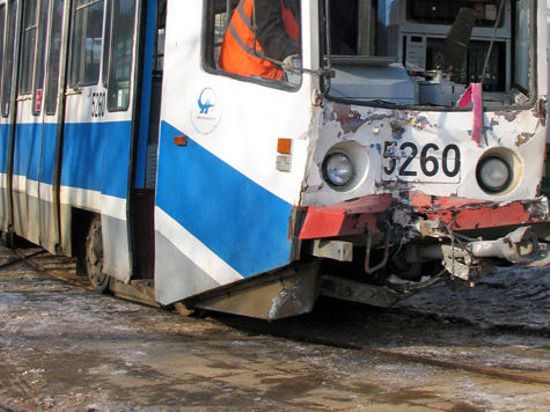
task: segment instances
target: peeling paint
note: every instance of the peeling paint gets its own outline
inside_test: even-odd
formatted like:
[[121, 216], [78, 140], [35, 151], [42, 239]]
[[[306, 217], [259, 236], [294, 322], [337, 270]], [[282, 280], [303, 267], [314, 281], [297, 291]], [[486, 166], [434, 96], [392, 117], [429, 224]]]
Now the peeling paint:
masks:
[[[391, 192], [419, 191], [438, 196], [454, 196], [488, 201], [532, 199], [537, 196], [536, 187], [542, 176], [542, 168], [524, 167], [528, 164], [542, 164], [546, 131], [531, 110], [484, 112], [483, 135], [478, 145], [472, 140], [472, 113], [459, 111], [433, 112], [370, 107], [337, 103], [326, 101], [322, 112], [311, 162], [308, 169], [302, 206], [314, 205], [319, 206], [335, 204], [354, 198]], [[477, 183], [476, 172], [478, 164], [488, 150], [501, 150], [518, 159], [519, 179], [514, 188], [502, 195], [494, 195], [483, 191]], [[362, 162], [358, 168], [359, 174], [348, 190], [335, 190], [328, 185], [323, 185], [322, 165], [327, 153], [337, 145], [340, 150], [351, 148], [354, 161]], [[444, 151], [450, 146], [457, 147], [460, 155], [460, 175], [452, 180], [441, 175]], [[383, 168], [389, 168], [388, 159], [396, 157], [399, 163], [397, 170], [404, 170], [408, 173], [417, 173], [417, 177], [410, 174], [403, 181], [400, 174], [387, 178]], [[435, 176], [427, 176], [422, 169], [422, 153], [437, 163], [440, 173]], [[403, 150], [400, 156], [391, 156], [392, 144], [397, 151]], [[452, 162], [452, 158], [446, 157], [446, 162]], [[434, 163], [428, 163], [429, 171]], [[422, 151], [429, 145], [426, 153]]]
[[546, 127], [547, 111], [547, 102], [545, 98], [543, 98], [538, 100], [533, 111], [533, 115], [540, 120], [542, 125]]
[[372, 144], [369, 146], [370, 148], [375, 150], [380, 154], [382, 154], [382, 145], [379, 143], [375, 143], [377, 144]]
[[360, 113], [351, 109], [351, 107], [347, 105], [334, 104], [334, 112], [336, 119], [340, 124], [344, 133], [347, 134], [352, 133], [356, 133], [359, 129], [362, 126], [368, 121], [362, 118]]
[[391, 120], [390, 124], [392, 131], [392, 135], [395, 141], [396, 140], [400, 140], [402, 139], [405, 132], [405, 128], [400, 120]]
[[506, 121], [510, 122], [514, 122], [517, 119], [518, 115], [522, 112], [514, 111], [505, 111], [507, 112], [502, 111], [500, 112], [496, 112], [495, 114], [496, 116], [503, 117]]
[[527, 133], [525, 132], [518, 135], [516, 141], [516, 146], [520, 147], [521, 146], [529, 142], [535, 135], [534, 133]]
[[425, 129], [429, 127], [433, 127], [429, 121], [426, 116], [417, 116], [419, 117], [414, 117], [411, 119], [411, 123], [413, 127], [419, 130], [421, 130]]

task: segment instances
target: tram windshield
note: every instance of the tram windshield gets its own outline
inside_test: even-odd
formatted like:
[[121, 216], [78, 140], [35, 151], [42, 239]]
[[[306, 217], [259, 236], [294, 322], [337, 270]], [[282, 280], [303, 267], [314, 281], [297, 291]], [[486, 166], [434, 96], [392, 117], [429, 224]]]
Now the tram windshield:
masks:
[[331, 65], [335, 76], [330, 82], [329, 95], [333, 98], [357, 103], [385, 105], [417, 105], [446, 109], [455, 108], [460, 98], [471, 83], [482, 83], [483, 99], [487, 108], [522, 105], [532, 101], [534, 57], [533, 1], [525, 0], [349, 0], [344, 2], [333, 0], [321, 0], [324, 20], [321, 24], [325, 63]]

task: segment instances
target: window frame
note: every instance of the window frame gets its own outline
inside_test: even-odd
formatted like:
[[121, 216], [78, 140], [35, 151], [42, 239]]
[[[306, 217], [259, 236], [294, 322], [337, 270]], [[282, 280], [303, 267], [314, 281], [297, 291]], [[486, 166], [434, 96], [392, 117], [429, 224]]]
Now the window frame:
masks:
[[12, 95], [17, 89], [17, 87], [14, 88], [13, 82], [16, 72], [17, 52], [15, 48], [16, 44], [16, 31], [17, 25], [16, 23], [18, 14], [19, 0], [7, 0], [6, 18], [5, 33], [6, 33], [5, 40], [11, 43], [9, 49], [4, 43], [4, 57], [3, 62], [8, 61], [7, 57], [11, 54], [11, 64], [4, 64], [1, 75], [2, 77], [0, 86], [1, 90], [0, 103], [0, 110], [2, 117], [6, 118], [10, 115], [12, 100]]
[[128, 82], [128, 97], [125, 106], [111, 105], [111, 93], [113, 86], [110, 80], [114, 77], [113, 73], [116, 69], [117, 65], [112, 65], [113, 57], [113, 53], [117, 53], [113, 43], [114, 39], [113, 23], [115, 16], [115, 2], [117, 6], [122, 0], [107, 0], [107, 9], [106, 14], [107, 18], [105, 32], [103, 58], [108, 60], [103, 66], [103, 84], [107, 91], [107, 100], [106, 104], [108, 112], [124, 112], [128, 110], [131, 104], [131, 99], [133, 91], [135, 63], [136, 59], [137, 24], [138, 12], [135, 1], [133, 7], [133, 17], [131, 43], [131, 53], [129, 65]]
[[111, 36], [112, 30], [112, 6], [113, 0], [105, 0], [104, 15], [103, 42], [102, 58], [101, 67], [101, 82], [104, 88], [106, 89], [108, 85], [108, 77], [110, 61]]
[[[45, 95], [43, 98], [43, 108], [45, 115], [53, 116], [57, 113], [58, 105], [58, 94], [60, 85], [61, 65], [61, 54], [63, 47], [63, 22], [65, 7], [65, 2], [68, 0], [50, 0], [50, 22], [49, 29], [46, 41], [46, 63], [47, 67], [44, 79], [44, 85]], [[59, 37], [60, 43], [56, 53], [53, 53], [54, 48], [53, 43], [54, 37], [54, 27], [59, 28]], [[58, 1], [61, 1], [61, 16], [56, 15], [56, 9]], [[52, 62], [52, 60], [57, 60], [56, 66]], [[49, 105], [50, 100], [51, 95], [52, 106]], [[51, 67], [57, 67], [54, 72]], [[56, 17], [61, 17], [57, 22]]]
[[[538, 70], [538, 48], [539, 44], [538, 33], [538, 24], [536, 19], [538, 8], [538, 0], [529, 0], [529, 15], [535, 23], [529, 25], [530, 44], [529, 73], [529, 88], [527, 91], [528, 100], [523, 103], [504, 104], [498, 107], [490, 107], [484, 106], [483, 110], [486, 112], [496, 112], [506, 110], [528, 110], [534, 108], [539, 99]], [[360, 100], [349, 98], [344, 98], [332, 95], [326, 81], [321, 81], [321, 92], [326, 95], [327, 100], [336, 103], [394, 110], [399, 110], [441, 112], [466, 112], [471, 111], [471, 108], [446, 107], [416, 104], [388, 104], [373, 102], [364, 102]], [[323, 61], [326, 57], [326, 50], [324, 50], [326, 43], [324, 39], [325, 30], [322, 20], [323, 11], [325, 0], [319, 0], [320, 19], [319, 30], [318, 34], [320, 42], [319, 64], [323, 68]]]
[[[299, 83], [295, 84], [285, 81], [281, 81], [243, 76], [227, 72], [213, 65], [212, 59], [214, 56], [214, 49], [213, 44], [215, 40], [215, 22], [214, 13], [216, 0], [206, 0], [203, 7], [202, 22], [201, 47], [201, 69], [205, 72], [210, 74], [217, 75], [248, 83], [256, 84], [270, 88], [288, 92], [298, 92], [304, 83], [304, 72], [301, 73]], [[304, 50], [302, 37], [300, 47], [302, 55]], [[300, 25], [303, 26], [303, 13], [302, 13]]]
[[[105, 31], [105, 7], [107, 0], [84, 0], [85, 4], [78, 6], [76, 1], [73, 2], [71, 9], [71, 32], [69, 40], [69, 45], [68, 76], [67, 87], [74, 89], [78, 89], [84, 87], [90, 87], [99, 85], [101, 80], [103, 59], [103, 50], [105, 46], [105, 37], [104, 39]], [[84, 82], [78, 82], [73, 78], [74, 74], [73, 75], [75, 52], [75, 40], [77, 11], [93, 6], [98, 3], [102, 3], [101, 33], [101, 44], [100, 61], [98, 65], [98, 72], [96, 81]], [[79, 56], [83, 56], [81, 52]]]
[[[32, 9], [25, 6], [32, 4], [29, 2], [23, 2], [21, 25], [21, 46], [19, 66], [19, 74], [17, 84], [17, 96], [31, 96], [33, 92], [33, 88], [36, 66], [37, 49], [40, 13], [39, 0], [35, 0], [34, 9], [34, 21], [32, 25], [26, 26], [27, 11]], [[27, 49], [26, 38], [27, 40], [26, 34], [32, 32], [34, 36], [34, 43], [32, 49]], [[25, 57], [29, 57], [29, 64], [25, 64]]]
[[[0, 77], [2, 77], [3, 69], [4, 65], [5, 51], [5, 42], [7, 29], [7, 2], [0, 5], [0, 63]], [[0, 93], [1, 95], [1, 88]]]
[[[34, 66], [32, 84], [32, 114], [36, 116], [40, 115], [44, 106], [45, 97], [46, 63], [46, 56], [48, 44], [47, 38], [50, 27], [50, 7], [53, 0], [40, 0], [40, 7], [38, 8], [37, 25], [37, 33], [38, 37], [35, 47], [35, 51]], [[39, 89], [41, 89], [42, 96], [39, 109], [37, 107], [37, 98]], [[43, 15], [45, 5], [46, 14]]]

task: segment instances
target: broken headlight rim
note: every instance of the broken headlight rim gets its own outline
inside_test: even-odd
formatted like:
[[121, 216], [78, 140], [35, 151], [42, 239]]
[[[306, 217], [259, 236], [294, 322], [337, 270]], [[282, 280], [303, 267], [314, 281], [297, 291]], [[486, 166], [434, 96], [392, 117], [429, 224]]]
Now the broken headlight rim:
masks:
[[492, 155], [484, 158], [478, 163], [476, 176], [479, 185], [486, 193], [493, 194], [499, 194], [509, 189], [513, 179], [513, 171], [511, 165], [504, 159], [498, 156]]
[[322, 172], [324, 180], [333, 188], [337, 190], [344, 190], [353, 180], [356, 173], [354, 164], [350, 156], [346, 153], [342, 151], [336, 151], [334, 152], [330, 152], [324, 159], [322, 167]]

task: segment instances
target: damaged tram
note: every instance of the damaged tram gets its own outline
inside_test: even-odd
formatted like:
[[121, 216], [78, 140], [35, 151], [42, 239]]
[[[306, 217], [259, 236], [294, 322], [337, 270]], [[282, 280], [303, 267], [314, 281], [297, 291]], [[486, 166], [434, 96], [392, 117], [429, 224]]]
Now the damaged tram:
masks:
[[286, 69], [283, 80], [227, 73], [220, 64], [220, 55], [233, 13], [239, 13], [238, 0], [0, 0], [0, 143], [0, 228], [7, 237], [20, 236], [55, 253], [78, 257], [98, 293], [110, 288], [116, 295], [166, 305], [177, 304], [273, 320], [309, 312], [320, 295], [387, 307], [443, 279], [471, 286], [495, 266], [527, 263], [544, 251], [550, 220], [547, 198], [543, 196], [547, 137], [548, 41], [549, 1], [529, 0], [301, 0], [299, 50], [291, 66], [272, 58], [272, 62]]

